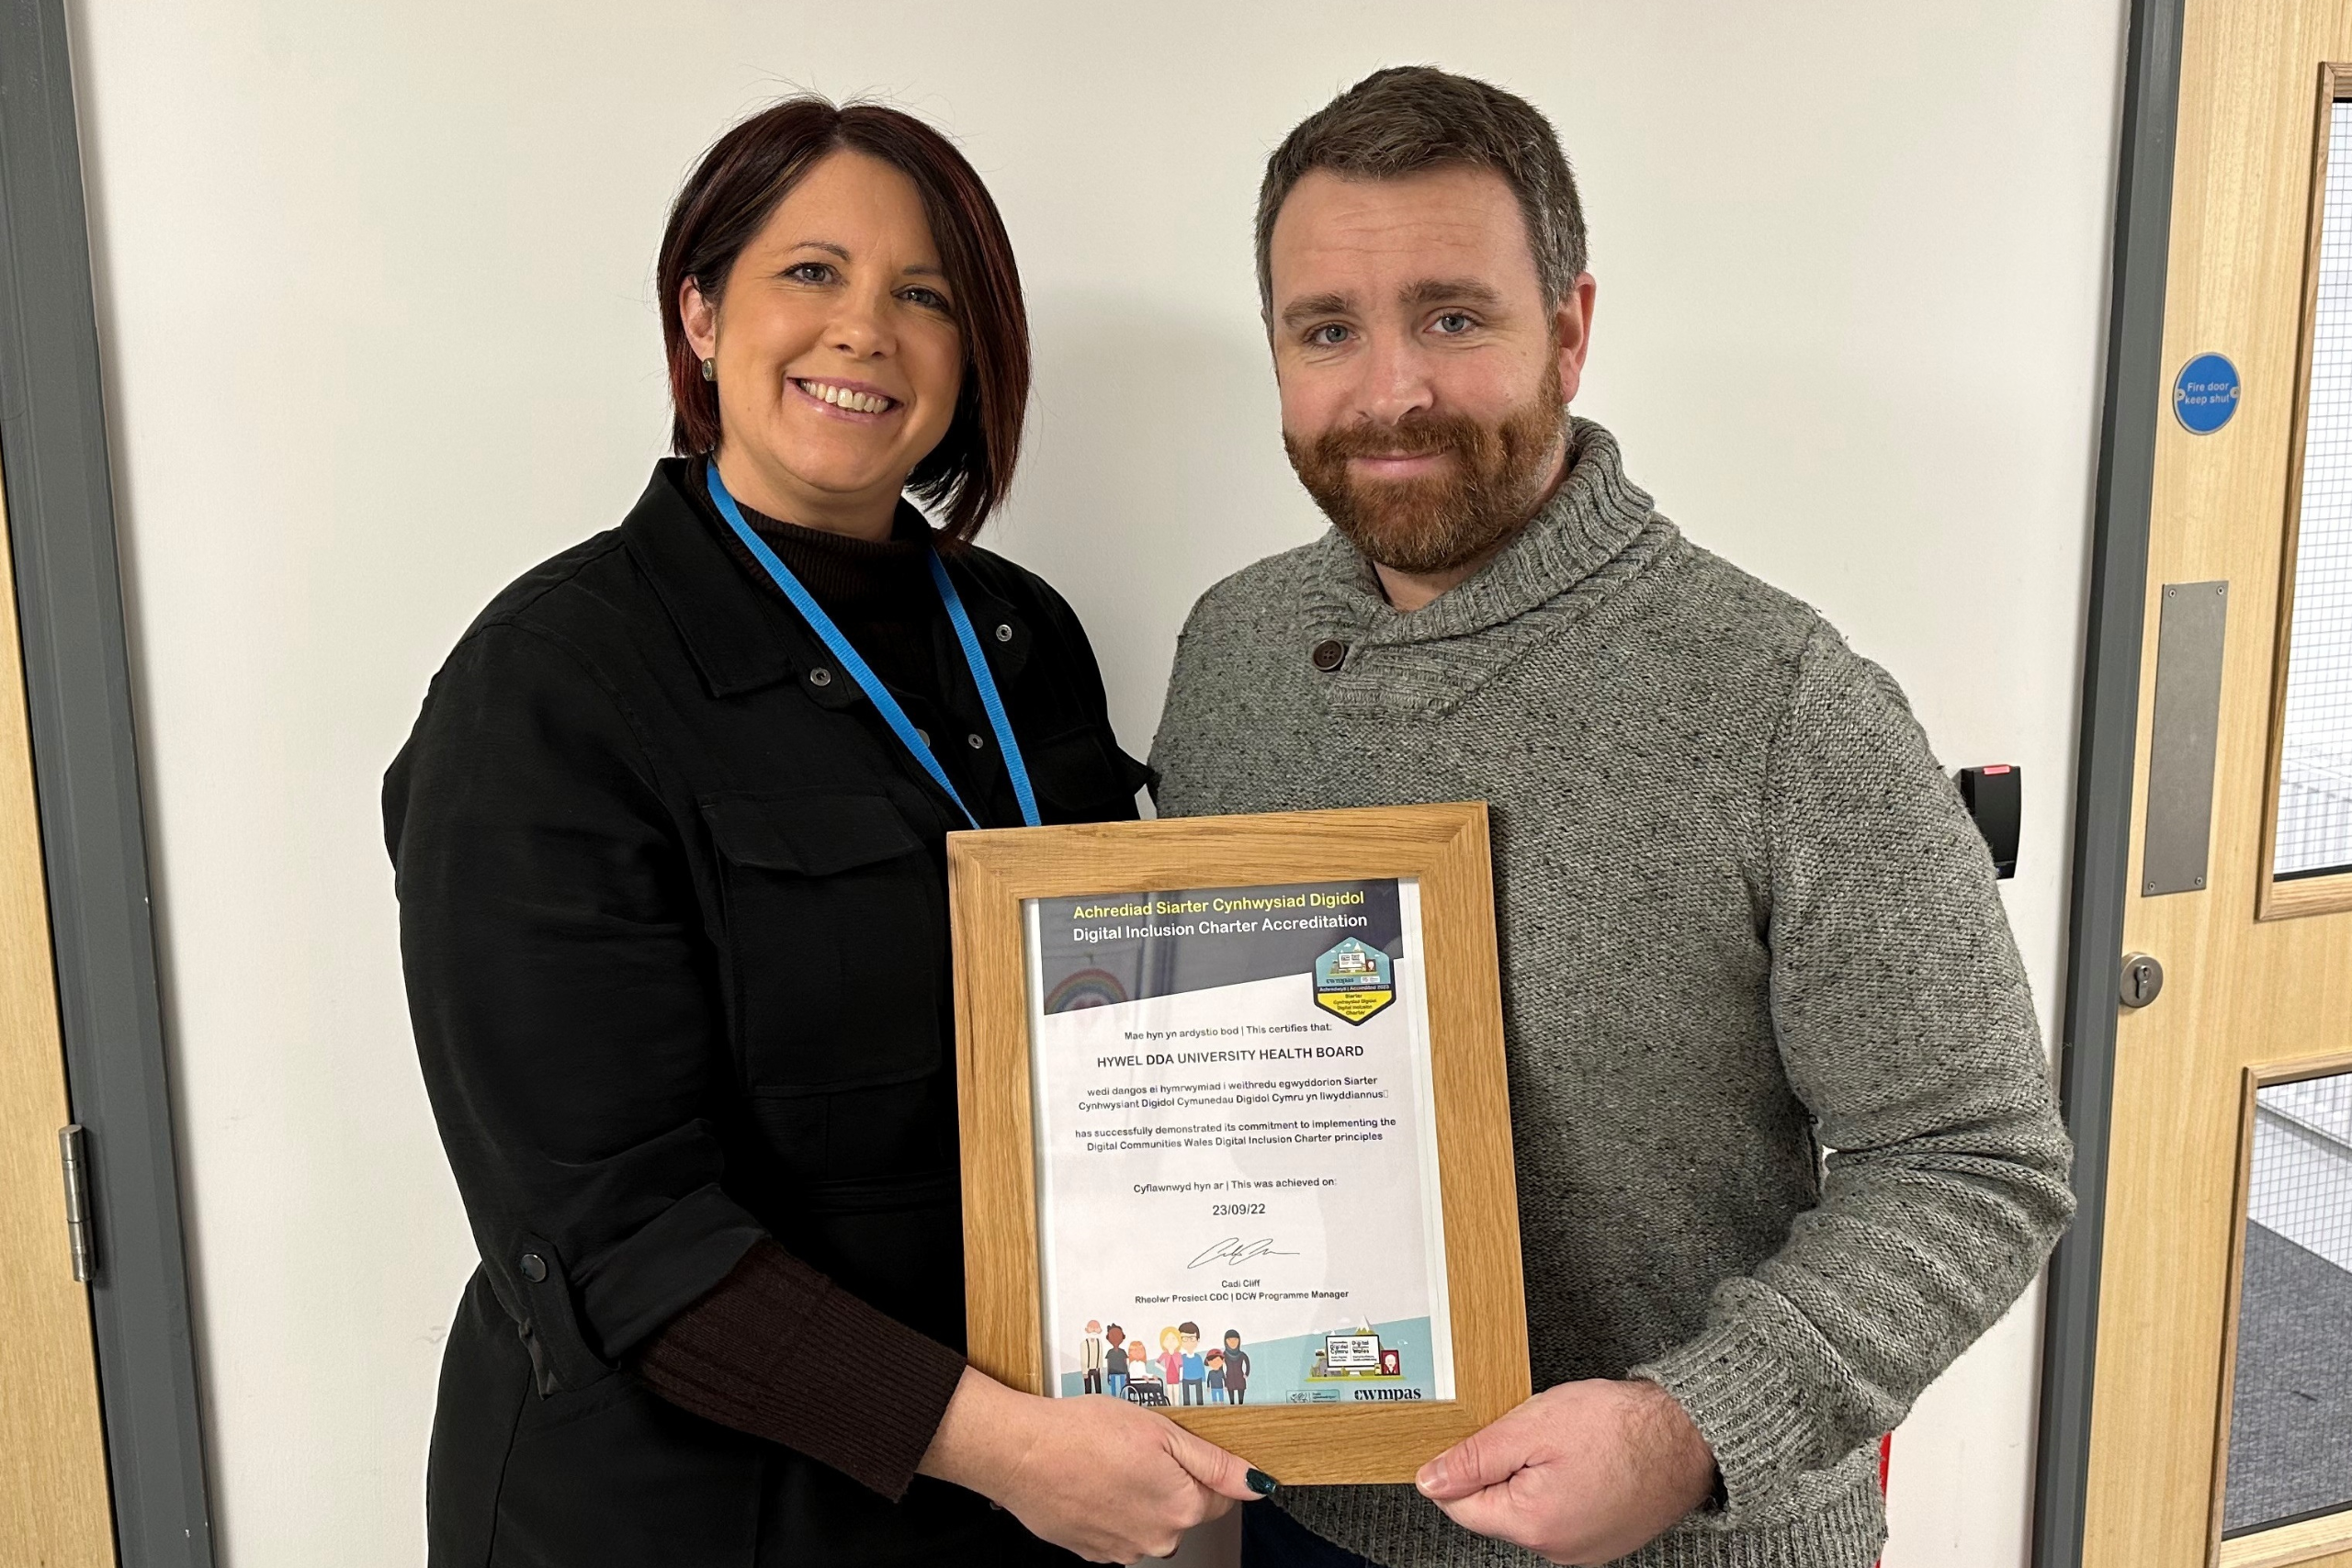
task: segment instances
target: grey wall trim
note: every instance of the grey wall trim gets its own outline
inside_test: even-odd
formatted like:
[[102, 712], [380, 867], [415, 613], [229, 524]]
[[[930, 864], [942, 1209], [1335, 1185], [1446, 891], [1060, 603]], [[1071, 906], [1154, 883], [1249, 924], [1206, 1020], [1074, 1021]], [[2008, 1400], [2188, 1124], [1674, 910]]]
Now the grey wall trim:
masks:
[[0, 17], [0, 436], [71, 1100], [75, 1118], [87, 1128], [98, 1268], [92, 1300], [119, 1551], [124, 1568], [208, 1568], [213, 1562], [136, 750], [68, 37], [62, 0], [9, 0]]
[[2110, 1110], [2155, 443], [2164, 387], [2162, 344], [2185, 0], [2134, 0], [2131, 13], [2113, 238], [2110, 311], [2078, 748], [2061, 1092], [2077, 1150], [2073, 1179], [2078, 1215], [2052, 1259], [2046, 1316], [2033, 1542], [2035, 1568], [2075, 1568], [2082, 1559]]

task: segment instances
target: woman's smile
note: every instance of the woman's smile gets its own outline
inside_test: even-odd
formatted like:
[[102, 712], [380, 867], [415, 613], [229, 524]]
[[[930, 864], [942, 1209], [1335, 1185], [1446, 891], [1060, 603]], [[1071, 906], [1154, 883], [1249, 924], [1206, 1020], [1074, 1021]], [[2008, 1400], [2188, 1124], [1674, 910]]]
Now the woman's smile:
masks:
[[870, 384], [830, 378], [788, 378], [791, 385], [808, 401], [819, 405], [829, 415], [861, 423], [871, 423], [904, 406], [901, 400], [880, 391]]

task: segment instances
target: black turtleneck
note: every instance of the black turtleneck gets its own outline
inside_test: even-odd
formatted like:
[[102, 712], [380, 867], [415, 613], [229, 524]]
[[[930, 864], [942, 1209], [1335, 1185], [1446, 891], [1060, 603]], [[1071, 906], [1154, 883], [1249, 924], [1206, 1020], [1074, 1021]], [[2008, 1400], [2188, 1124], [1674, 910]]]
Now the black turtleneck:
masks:
[[[935, 625], [945, 617], [927, 565], [932, 529], [919, 510], [901, 502], [889, 540], [876, 541], [809, 528], [775, 519], [743, 507], [745, 520], [811, 592], [869, 665], [897, 692], [937, 706], [944, 695]], [[726, 537], [755, 576], [764, 581], [765, 574], [729, 531]]]
[[[975, 773], [979, 752], [954, 743], [953, 738], [984, 732], [987, 725], [925, 559], [936, 536], [924, 514], [910, 502], [900, 501], [888, 540], [873, 541], [786, 523], [742, 506], [744, 520], [805, 585], [858, 653], [893, 691], [910, 718], [924, 735], [941, 737], [933, 753], [967, 799], [986, 798], [991, 784]], [[783, 595], [730, 528], [718, 522], [724, 545], [763, 590]]]

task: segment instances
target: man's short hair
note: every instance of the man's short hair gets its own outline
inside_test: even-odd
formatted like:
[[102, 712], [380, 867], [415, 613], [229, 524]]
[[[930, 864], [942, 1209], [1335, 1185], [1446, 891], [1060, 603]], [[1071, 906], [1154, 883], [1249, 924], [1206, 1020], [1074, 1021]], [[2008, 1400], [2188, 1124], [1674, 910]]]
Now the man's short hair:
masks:
[[1256, 260], [1262, 310], [1272, 319], [1271, 241], [1276, 217], [1299, 178], [1318, 168], [1350, 179], [1393, 179], [1451, 164], [1490, 169], [1505, 180], [1519, 202], [1546, 305], [1555, 305], [1572, 288], [1587, 262], [1587, 232], [1574, 177], [1551, 122], [1526, 99], [1482, 81], [1424, 65], [1385, 68], [1356, 84], [1295, 127], [1270, 157], [1260, 194], [1256, 221]]

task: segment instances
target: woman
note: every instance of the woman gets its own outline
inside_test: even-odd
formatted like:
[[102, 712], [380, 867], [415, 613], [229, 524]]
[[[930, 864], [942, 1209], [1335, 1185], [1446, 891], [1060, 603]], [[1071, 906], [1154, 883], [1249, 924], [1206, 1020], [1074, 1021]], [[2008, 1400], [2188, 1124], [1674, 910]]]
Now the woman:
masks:
[[1225, 1385], [1229, 1402], [1235, 1404], [1244, 1404], [1250, 1362], [1238, 1330], [1228, 1328], [1224, 1337]]
[[1001, 218], [974, 172], [941, 136], [902, 113], [798, 97], [736, 126], [707, 154], [673, 206], [659, 264], [676, 448], [621, 525], [567, 551], [499, 594], [449, 657], [385, 786], [411, 1002], [426, 1081], [482, 1258], [449, 1333], [427, 1485], [434, 1564], [1018, 1563], [1165, 1553], [1182, 1529], [1254, 1493], [1238, 1461], [1157, 1416], [1110, 1399], [1043, 1400], [1005, 1389], [966, 1366], [943, 834], [956, 828], [1128, 818], [1144, 772], [1114, 744], [1095, 660], [1069, 608], [1040, 580], [967, 542], [1009, 488], [1028, 387], [1025, 310]]

